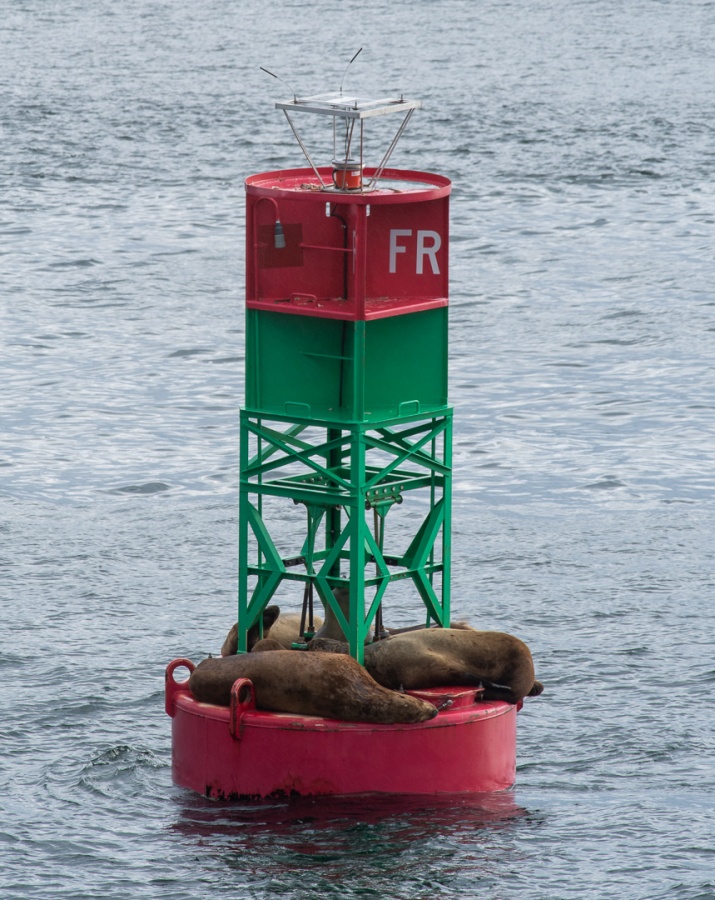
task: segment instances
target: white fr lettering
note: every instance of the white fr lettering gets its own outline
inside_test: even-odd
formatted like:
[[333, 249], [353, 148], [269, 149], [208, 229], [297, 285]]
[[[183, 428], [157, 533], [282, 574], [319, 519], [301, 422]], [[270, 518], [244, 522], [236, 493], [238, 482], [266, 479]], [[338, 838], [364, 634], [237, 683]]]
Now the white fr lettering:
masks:
[[389, 259], [389, 273], [392, 274], [396, 273], [396, 262], [398, 253], [406, 253], [406, 246], [398, 245], [397, 240], [400, 237], [408, 237], [412, 235], [412, 229], [390, 229], [390, 236]]
[[[437, 232], [428, 230], [419, 230], [417, 233], [417, 251], [416, 274], [423, 274], [424, 257], [427, 256], [430, 262], [432, 273], [436, 275], [440, 274], [436, 256], [441, 246], [441, 240], [440, 236]], [[429, 245], [425, 243], [431, 241]]]
[[[430, 230], [418, 230], [416, 236], [416, 257], [415, 268], [416, 274], [420, 275], [424, 273], [425, 258], [428, 259], [432, 274], [439, 275], [440, 271], [437, 259], [437, 254], [441, 247], [441, 238], [438, 232]], [[407, 254], [407, 245], [397, 242], [401, 238], [410, 238], [413, 234], [412, 229], [391, 229], [389, 247], [389, 274], [395, 274], [397, 269], [397, 262], [398, 254]]]

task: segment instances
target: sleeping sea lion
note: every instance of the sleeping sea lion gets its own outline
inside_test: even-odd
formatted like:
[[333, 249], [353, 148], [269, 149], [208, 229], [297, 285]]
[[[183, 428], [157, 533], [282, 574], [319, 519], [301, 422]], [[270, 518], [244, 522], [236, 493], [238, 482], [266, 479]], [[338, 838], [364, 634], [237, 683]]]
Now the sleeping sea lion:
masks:
[[291, 649], [285, 647], [281, 642], [270, 637], [266, 637], [259, 641], [252, 647], [250, 652], [263, 652], [280, 650]]
[[[268, 605], [263, 612], [263, 634], [264, 638], [270, 637], [280, 643], [284, 649], [290, 649], [292, 644], [302, 640], [300, 629], [301, 618], [300, 614], [280, 614], [280, 608], [275, 605]], [[235, 655], [237, 651], [237, 624], [234, 625], [225, 638], [221, 651], [221, 657]], [[248, 631], [247, 642], [247, 649], [250, 651], [259, 639], [258, 623]], [[315, 615], [314, 624], [316, 628], [322, 624], [322, 620]]]
[[[378, 683], [388, 688], [412, 690], [442, 686], [479, 685], [485, 688], [482, 698], [518, 703], [526, 696], [538, 696], [543, 690], [543, 685], [535, 680], [532, 656], [526, 644], [514, 636], [499, 632], [487, 632], [462, 627], [458, 628], [430, 628], [394, 635], [366, 646], [364, 656], [364, 666]], [[333, 652], [347, 650], [347, 645], [315, 639], [309, 645], [309, 649]]]
[[257, 709], [377, 724], [416, 723], [425, 721], [437, 715], [437, 709], [431, 703], [390, 690], [378, 684], [352, 657], [340, 654], [314, 653], [286, 650], [275, 650], [271, 652], [257, 652], [203, 660], [194, 670], [189, 679], [189, 688], [197, 701], [224, 706], [229, 705], [232, 685], [239, 678], [248, 678], [253, 682]]

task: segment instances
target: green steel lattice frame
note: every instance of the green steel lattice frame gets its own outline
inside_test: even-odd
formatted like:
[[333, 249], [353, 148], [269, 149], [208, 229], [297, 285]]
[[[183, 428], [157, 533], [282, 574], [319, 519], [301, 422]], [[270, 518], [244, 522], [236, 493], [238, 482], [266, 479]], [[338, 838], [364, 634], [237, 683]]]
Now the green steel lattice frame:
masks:
[[[423, 602], [428, 620], [448, 626], [450, 613], [449, 580], [450, 575], [452, 410], [445, 407], [439, 415], [399, 417], [375, 423], [319, 423], [306, 419], [241, 412], [241, 480], [239, 510], [239, 545], [238, 652], [246, 652], [246, 634], [285, 579], [312, 585], [325, 605], [330, 605], [348, 638], [351, 655], [362, 663], [363, 646], [376, 613], [391, 582], [411, 578]], [[305, 506], [307, 513], [306, 537], [299, 554], [281, 558], [263, 514], [266, 497], [283, 498]], [[428, 511], [403, 554], [391, 554], [382, 547], [388, 510], [413, 491], [428, 499]], [[333, 597], [332, 588], [349, 586], [350, 606], [347, 620]], [[366, 588], [374, 588], [376, 592], [365, 611]], [[373, 509], [375, 532], [370, 527], [364, 510]], [[324, 540], [318, 547], [318, 531], [325, 519]], [[349, 577], [340, 575], [340, 562], [348, 563]], [[374, 576], [366, 571], [368, 565], [376, 567]]]

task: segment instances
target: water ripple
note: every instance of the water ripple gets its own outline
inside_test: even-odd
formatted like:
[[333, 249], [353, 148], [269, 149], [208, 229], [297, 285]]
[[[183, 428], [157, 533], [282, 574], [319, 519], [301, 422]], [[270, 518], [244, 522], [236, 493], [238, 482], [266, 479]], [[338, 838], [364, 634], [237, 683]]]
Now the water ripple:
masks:
[[[454, 1], [430, 4], [314, 5], [286, 1], [278, 13], [255, 1], [164, 4], [25, 0], [4, 6], [0, 43], [0, 127], [3, 133], [0, 268], [0, 598], [3, 610], [0, 895], [8, 900], [108, 900], [344, 896], [540, 899], [610, 897], [637, 900], [712, 898], [714, 759], [711, 730], [715, 478], [713, 232], [715, 6], [708, 0], [681, 3]], [[520, 712], [517, 788], [494, 798], [361, 799], [238, 807], [212, 803], [171, 785], [170, 730], [161, 695], [166, 661], [215, 653], [235, 616], [239, 421], [244, 385], [245, 175], [303, 163], [285, 121], [271, 106], [281, 91], [258, 67], [273, 69], [302, 95], [337, 87], [357, 27], [364, 50], [346, 75], [346, 88], [378, 96], [401, 92], [424, 100], [390, 162], [451, 177], [450, 392], [455, 407], [452, 611], [480, 627], [516, 632], [530, 644], [545, 691]], [[384, 607], [389, 623], [411, 624], [418, 600], [405, 580]], [[281, 544], [302, 546], [305, 512], [281, 509]], [[401, 526], [422, 520], [407, 500], [388, 517], [387, 539], [401, 545]], [[287, 584], [278, 601], [291, 610], [301, 601]], [[330, 138], [314, 150], [320, 160], [331, 152]]]

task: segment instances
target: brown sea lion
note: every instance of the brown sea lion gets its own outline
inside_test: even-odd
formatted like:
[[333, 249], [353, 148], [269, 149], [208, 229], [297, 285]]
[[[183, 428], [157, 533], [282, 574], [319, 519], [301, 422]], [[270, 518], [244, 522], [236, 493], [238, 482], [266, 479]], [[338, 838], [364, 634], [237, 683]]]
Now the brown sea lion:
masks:
[[[339, 641], [346, 641], [346, 637], [340, 624], [337, 617], [329, 605], [325, 604], [325, 619], [321, 626], [315, 631], [315, 638]], [[340, 587], [333, 590], [333, 594], [338, 604], [346, 619], [349, 620], [349, 589], [344, 587]], [[373, 636], [369, 633], [367, 640], [371, 640]]]
[[[332, 609], [328, 604], [324, 604], [325, 608], [325, 619], [321, 626], [315, 633], [315, 637], [339, 641], [345, 641], [347, 638], [335, 614]], [[349, 615], [349, 590], [346, 588], [336, 588], [332, 593], [347, 619]]]
[[430, 703], [388, 689], [378, 684], [352, 657], [338, 654], [277, 650], [270, 652], [256, 652], [203, 660], [194, 670], [189, 679], [189, 688], [197, 701], [224, 706], [229, 705], [232, 685], [239, 678], [248, 678], [253, 682], [257, 709], [379, 724], [410, 723], [422, 722], [437, 716], [437, 709]]
[[[280, 614], [280, 608], [275, 605], [268, 605], [263, 612], [263, 634], [264, 638], [270, 637], [280, 643], [284, 649], [290, 649], [292, 644], [301, 640], [300, 630], [301, 614]], [[237, 651], [237, 624], [234, 625], [225, 638], [221, 651], [221, 657], [235, 655]], [[260, 638], [257, 623], [248, 631], [247, 646], [249, 652]], [[323, 620], [315, 615], [314, 620], [315, 627], [321, 626]]]
[[[499, 632], [488, 632], [460, 627], [425, 629], [394, 635], [365, 647], [364, 666], [377, 682], [388, 688], [412, 690], [442, 686], [479, 685], [484, 687], [483, 699], [505, 700], [516, 704], [526, 696], [538, 696], [543, 690], [543, 685], [535, 680], [532, 656], [526, 644], [514, 636]], [[309, 645], [310, 649], [332, 652], [347, 650], [347, 645], [315, 639]]]
[[250, 652], [257, 652], [272, 651], [290, 649], [285, 647], [281, 642], [270, 637], [266, 637], [259, 641], [252, 647]]
[[[228, 633], [221, 648], [221, 655], [222, 657], [236, 654], [238, 641], [237, 630], [237, 623], [235, 623]], [[280, 608], [276, 605], [268, 605], [262, 612], [263, 631], [264, 637], [278, 618], [280, 614]], [[260, 638], [259, 625], [257, 621], [249, 630], [247, 636], [247, 644], [249, 651]]]

